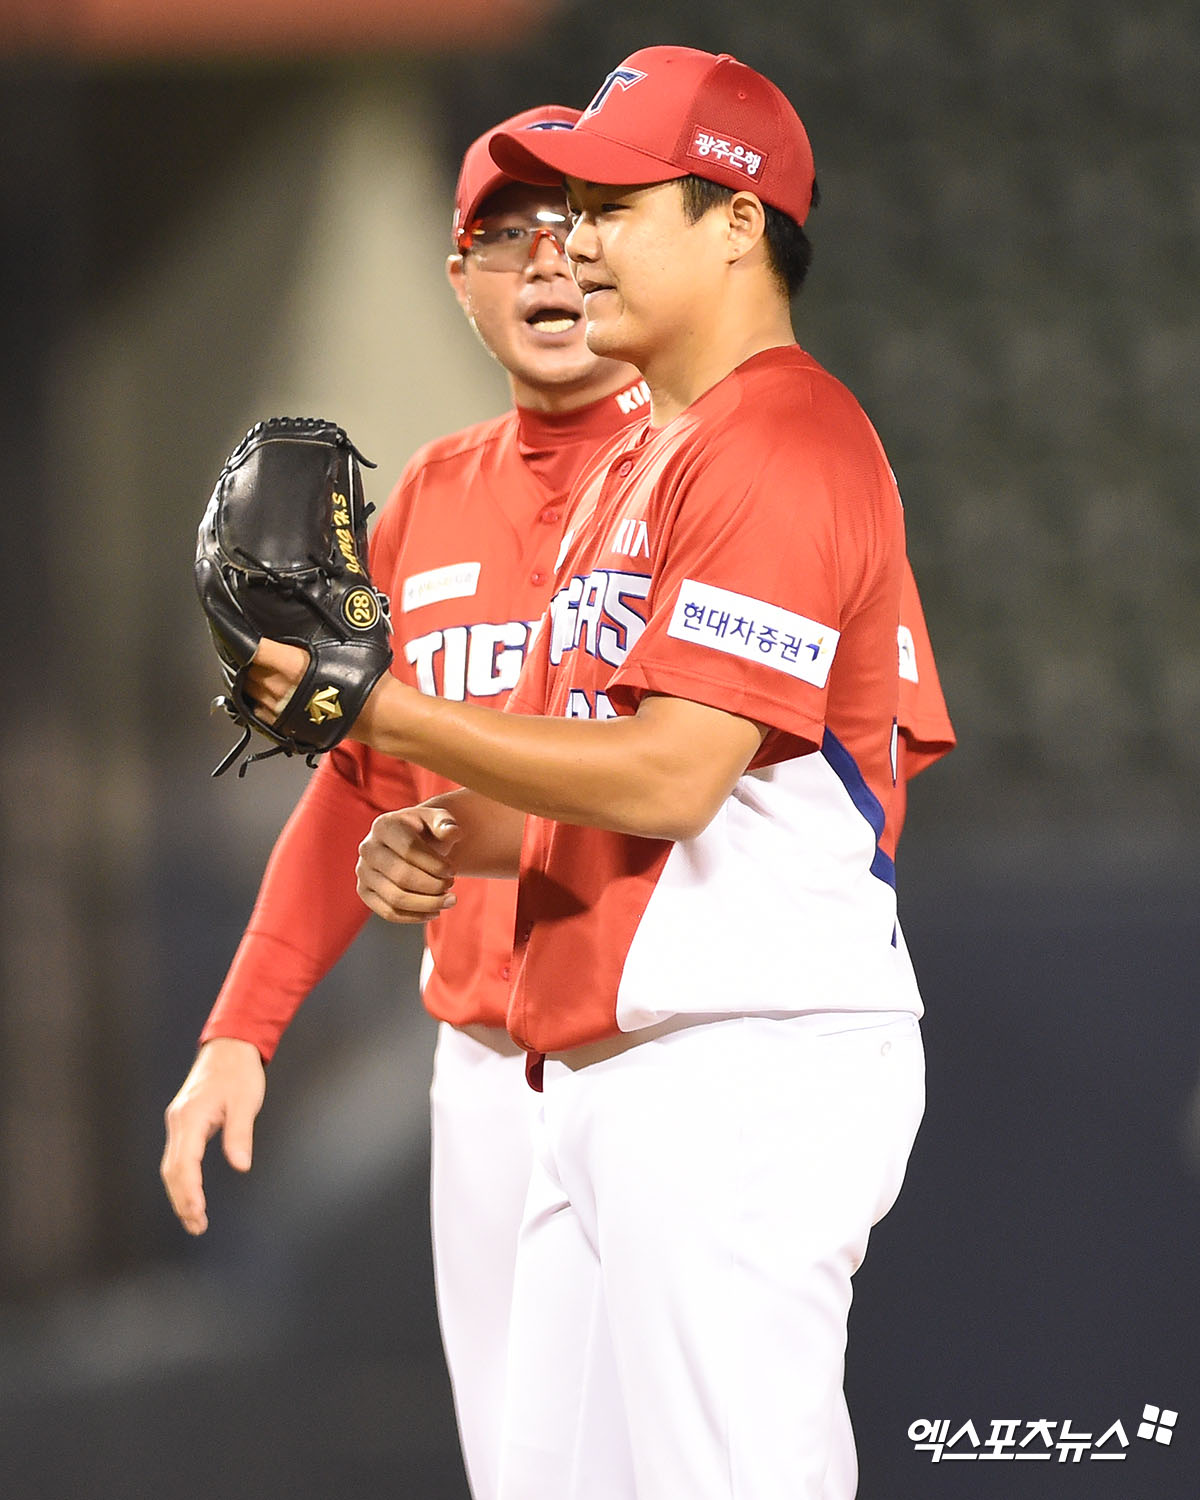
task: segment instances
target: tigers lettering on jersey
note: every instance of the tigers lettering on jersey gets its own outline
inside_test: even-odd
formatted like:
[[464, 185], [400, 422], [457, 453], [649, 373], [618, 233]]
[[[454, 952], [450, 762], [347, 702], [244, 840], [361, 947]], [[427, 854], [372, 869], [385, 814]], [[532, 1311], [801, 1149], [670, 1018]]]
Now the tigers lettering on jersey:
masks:
[[589, 691], [574, 689], [569, 693], [564, 713], [564, 717], [571, 718], [606, 720], [616, 718], [617, 713], [606, 693], [602, 691]]
[[511, 691], [519, 675], [532, 628], [531, 622], [511, 621], [450, 627], [410, 639], [404, 646], [405, 657], [414, 669], [420, 691], [431, 696], [437, 695], [453, 701], [494, 697]]
[[556, 667], [569, 652], [580, 649], [614, 667], [620, 665], [645, 628], [645, 615], [632, 601], [640, 604], [648, 595], [651, 580], [648, 575], [605, 569], [595, 569], [586, 576], [576, 575], [556, 593], [550, 604], [550, 623], [549, 660]]

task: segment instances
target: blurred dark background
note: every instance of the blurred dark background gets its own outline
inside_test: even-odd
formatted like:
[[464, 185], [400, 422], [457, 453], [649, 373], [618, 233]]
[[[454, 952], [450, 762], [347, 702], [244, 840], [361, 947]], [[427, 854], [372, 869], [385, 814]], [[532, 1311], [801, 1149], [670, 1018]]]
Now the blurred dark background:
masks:
[[[1200, 514], [1200, 21], [1194, 7], [1157, 0], [914, 0], [840, 8], [783, 0], [460, 5], [452, 15], [412, 3], [184, 5], [18, 3], [0, 13], [0, 282], [7, 350], [0, 431], [6, 456], [0, 933], [0, 1495], [5, 1500], [465, 1497], [433, 1310], [427, 1231], [427, 1089], [433, 1034], [415, 998], [415, 941], [375, 925], [301, 1012], [273, 1065], [253, 1173], [244, 1181], [211, 1163], [212, 1230], [196, 1243], [176, 1227], [157, 1182], [162, 1120], [246, 918], [264, 858], [306, 772], [274, 760], [242, 782], [208, 780], [230, 737], [205, 711], [217, 684], [189, 574], [197, 520], [223, 456], [254, 419], [278, 412], [334, 415], [380, 464], [376, 501], [419, 442], [501, 408], [506, 396], [441, 282], [457, 156], [478, 131], [533, 102], [585, 103], [609, 69], [636, 47], [668, 40], [733, 52], [780, 83], [807, 121], [822, 187], [813, 273], [795, 312], [800, 341], [856, 390], [882, 434], [907, 503], [910, 547], [961, 748], [916, 784], [899, 863], [903, 916], [926, 998], [930, 1104], [904, 1192], [859, 1276], [847, 1377], [862, 1458], [861, 1500], [1194, 1498], [1200, 1473], [1198, 971], [1200, 959]], [[1098, 1436], [1120, 1417], [1131, 1443], [1122, 1463], [933, 1463], [906, 1435], [915, 1420], [1061, 1422]], [[1135, 1436], [1146, 1403], [1180, 1412], [1169, 1447]]]

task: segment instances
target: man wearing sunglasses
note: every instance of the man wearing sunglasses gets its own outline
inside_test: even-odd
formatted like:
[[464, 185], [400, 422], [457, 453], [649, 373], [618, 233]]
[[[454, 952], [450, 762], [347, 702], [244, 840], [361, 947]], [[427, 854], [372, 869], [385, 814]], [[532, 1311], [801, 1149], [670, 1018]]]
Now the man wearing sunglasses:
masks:
[[[645, 388], [633, 367], [591, 354], [584, 341], [583, 303], [562, 250], [569, 227], [562, 188], [525, 186], [498, 170], [489, 155], [490, 130], [467, 150], [457, 183], [448, 278], [484, 347], [508, 372], [514, 405], [506, 414], [430, 443], [411, 459], [373, 531], [371, 573], [392, 600], [396, 676], [426, 693], [500, 708], [517, 677], [531, 626], [547, 607], [571, 481], [598, 446], [648, 404]], [[505, 1031], [514, 922], [515, 881], [460, 881], [455, 908], [429, 927], [422, 981], [424, 1003], [440, 1024], [431, 1094], [433, 1243], [439, 1312], [468, 1476], [475, 1500], [494, 1500], [508, 1312], [517, 1229], [530, 1170], [529, 1119], [536, 1100], [524, 1084], [522, 1055]], [[447, 780], [347, 741], [323, 760], [276, 844], [246, 931], [205, 1029], [197, 1061], [169, 1111], [163, 1175], [172, 1203], [193, 1234], [207, 1227], [200, 1165], [207, 1141], [221, 1129], [227, 1158], [240, 1171], [250, 1166], [253, 1122], [264, 1099], [265, 1064], [303, 999], [349, 946], [369, 915], [354, 889], [357, 848], [378, 813], [420, 801], [449, 787]], [[527, 111], [495, 128], [533, 133], [569, 128], [579, 111], [554, 106]]]

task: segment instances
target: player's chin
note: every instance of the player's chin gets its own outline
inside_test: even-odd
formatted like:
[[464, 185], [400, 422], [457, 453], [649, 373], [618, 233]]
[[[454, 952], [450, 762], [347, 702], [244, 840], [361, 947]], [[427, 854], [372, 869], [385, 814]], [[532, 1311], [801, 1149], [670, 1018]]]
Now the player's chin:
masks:
[[581, 322], [578, 334], [572, 341], [552, 348], [526, 346], [520, 350], [519, 356], [511, 367], [534, 384], [557, 385], [585, 378], [596, 368], [597, 360], [584, 340]]
[[623, 336], [621, 327], [616, 319], [601, 317], [588, 317], [585, 326], [586, 347], [594, 356], [618, 360], [629, 360], [631, 352], [631, 347], [627, 338]]

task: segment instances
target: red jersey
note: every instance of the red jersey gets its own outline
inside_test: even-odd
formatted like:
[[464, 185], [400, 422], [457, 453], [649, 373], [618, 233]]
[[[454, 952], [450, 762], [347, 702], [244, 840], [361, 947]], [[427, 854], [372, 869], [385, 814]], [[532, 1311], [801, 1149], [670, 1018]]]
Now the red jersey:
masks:
[[674, 843], [528, 817], [522, 856], [510, 1032], [534, 1054], [561, 1050], [679, 1015], [829, 1010], [922, 1010], [897, 921], [893, 862], [881, 844], [894, 784], [895, 727], [899, 704], [897, 630], [905, 565], [903, 515], [891, 470], [874, 430], [850, 393], [796, 345], [754, 355], [661, 430], [641, 423], [599, 454], [577, 486], [549, 614], [535, 637], [509, 711], [597, 718], [635, 711], [644, 693], [662, 693], [697, 701], [768, 725], [765, 740], [728, 800], [700, 836]]
[[[576, 411], [551, 415], [520, 409], [425, 445], [408, 464], [373, 530], [370, 553], [371, 576], [392, 601], [394, 674], [404, 682], [451, 699], [501, 707], [517, 680], [531, 627], [548, 604], [568, 490], [601, 443], [647, 406], [648, 391], [640, 381]], [[346, 741], [322, 760], [275, 845], [247, 929], [201, 1038], [234, 1037], [253, 1042], [267, 1060], [303, 999], [348, 947], [370, 914], [355, 890], [356, 851], [378, 813], [415, 804], [452, 785], [425, 770]], [[507, 1010], [516, 882], [460, 879], [456, 883], [457, 904], [428, 925], [423, 997], [432, 1015], [445, 1021], [503, 1027]]]

